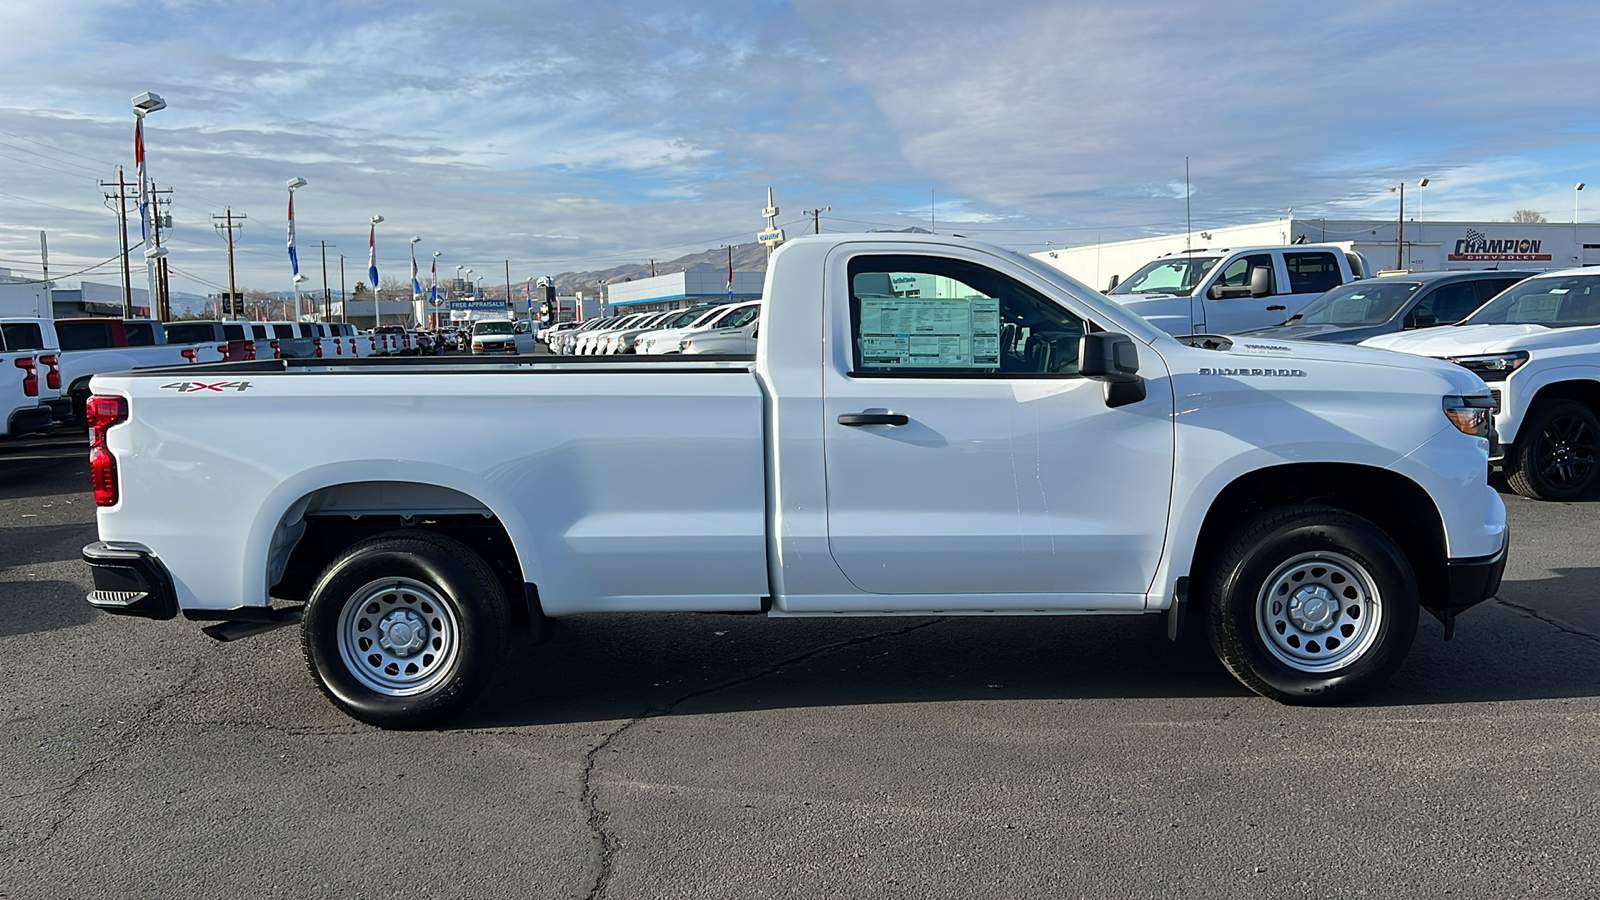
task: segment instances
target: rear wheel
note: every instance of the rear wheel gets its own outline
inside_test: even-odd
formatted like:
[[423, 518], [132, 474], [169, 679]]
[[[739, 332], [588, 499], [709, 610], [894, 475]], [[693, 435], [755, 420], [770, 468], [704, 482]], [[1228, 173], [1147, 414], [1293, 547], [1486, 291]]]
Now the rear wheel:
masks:
[[351, 546], [327, 567], [312, 590], [303, 616], [302, 643], [307, 663], [323, 692], [353, 718], [385, 728], [419, 728], [432, 726], [466, 710], [490, 681], [507, 644], [507, 603], [500, 582], [484, 560], [457, 540], [423, 530], [380, 534]]
[[1409, 562], [1390, 537], [1364, 518], [1328, 506], [1279, 509], [1258, 517], [1236, 533], [1214, 565], [1209, 582], [1210, 639], [1217, 656], [1242, 683], [1264, 696], [1292, 704], [1332, 704], [1351, 700], [1384, 683], [1403, 660], [1414, 638], [1419, 610], [1418, 588]]
[[1597, 439], [1600, 435], [1600, 423], [1591, 409], [1575, 400], [1545, 400], [1536, 404], [1519, 430], [1519, 435], [1508, 456], [1505, 473], [1508, 484], [1520, 495], [1538, 500], [1572, 500], [1584, 495], [1596, 482], [1600, 469], [1597, 465]]

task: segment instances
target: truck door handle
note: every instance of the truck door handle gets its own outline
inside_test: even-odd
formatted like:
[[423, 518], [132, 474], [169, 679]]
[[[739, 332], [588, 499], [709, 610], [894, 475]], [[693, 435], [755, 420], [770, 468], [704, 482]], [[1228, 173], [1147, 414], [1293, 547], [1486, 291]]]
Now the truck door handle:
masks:
[[900, 426], [908, 424], [910, 418], [905, 414], [884, 413], [857, 413], [839, 415], [837, 420], [840, 425], [849, 426], [881, 425]]
[[1282, 305], [1271, 305], [1266, 307], [1266, 311], [1286, 311], [1286, 306]]

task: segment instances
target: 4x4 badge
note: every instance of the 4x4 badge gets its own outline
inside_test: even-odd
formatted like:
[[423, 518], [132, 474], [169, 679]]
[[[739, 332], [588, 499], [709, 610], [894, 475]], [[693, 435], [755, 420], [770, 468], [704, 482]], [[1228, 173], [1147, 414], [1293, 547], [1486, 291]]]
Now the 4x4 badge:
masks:
[[241, 392], [251, 387], [251, 383], [247, 381], [224, 381], [211, 383], [192, 381], [168, 383], [159, 388], [174, 390], [180, 393], [191, 393], [205, 391], [223, 392], [229, 390]]

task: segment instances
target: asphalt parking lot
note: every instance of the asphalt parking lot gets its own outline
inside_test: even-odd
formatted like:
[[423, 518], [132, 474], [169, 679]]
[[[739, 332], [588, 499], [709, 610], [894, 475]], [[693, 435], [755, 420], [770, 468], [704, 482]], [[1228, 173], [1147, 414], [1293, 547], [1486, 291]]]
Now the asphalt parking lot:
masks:
[[227, 645], [207, 640], [193, 623], [111, 618], [89, 609], [79, 549], [95, 537], [82, 440], [57, 437], [0, 442], [0, 718], [0, 897], [605, 897], [609, 898], [1014, 897], [1596, 897], [1600, 866], [1600, 604], [1599, 501], [1539, 504], [1506, 493], [1515, 543], [1501, 598], [1463, 615], [1453, 641], [1426, 615], [1409, 660], [1387, 687], [1357, 705], [1332, 709], [1287, 708], [1247, 693], [1210, 656], [1172, 647], [1153, 618], [779, 620], [713, 615], [585, 617], [564, 621], [548, 645], [513, 651], [489, 695], [456, 727], [438, 732], [386, 733], [351, 722], [323, 700], [305, 669], [294, 628]]

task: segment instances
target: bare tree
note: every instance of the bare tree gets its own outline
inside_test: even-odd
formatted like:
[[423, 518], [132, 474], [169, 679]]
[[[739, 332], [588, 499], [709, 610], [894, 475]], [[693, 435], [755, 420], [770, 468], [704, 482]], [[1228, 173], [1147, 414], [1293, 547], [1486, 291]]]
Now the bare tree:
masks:
[[1546, 217], [1538, 211], [1530, 209], [1517, 209], [1510, 220], [1514, 223], [1544, 223], [1548, 221]]

